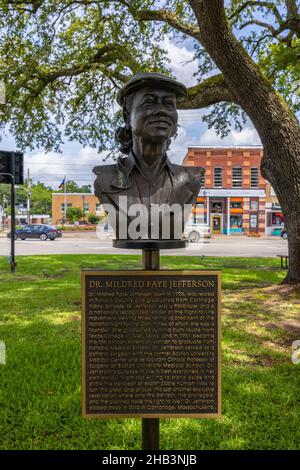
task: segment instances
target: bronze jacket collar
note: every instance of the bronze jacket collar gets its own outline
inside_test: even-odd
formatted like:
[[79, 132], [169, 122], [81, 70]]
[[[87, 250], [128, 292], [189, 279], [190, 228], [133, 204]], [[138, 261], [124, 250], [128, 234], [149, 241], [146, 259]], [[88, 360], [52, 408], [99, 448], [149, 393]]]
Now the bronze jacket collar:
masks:
[[[133, 183], [131, 175], [132, 170], [136, 165], [134, 157], [131, 152], [128, 157], [120, 157], [117, 162], [118, 167], [116, 175], [112, 181], [111, 184], [112, 187], [120, 189], [127, 189], [132, 187]], [[166, 155], [165, 165], [169, 168], [171, 175], [175, 175], [175, 168]]]

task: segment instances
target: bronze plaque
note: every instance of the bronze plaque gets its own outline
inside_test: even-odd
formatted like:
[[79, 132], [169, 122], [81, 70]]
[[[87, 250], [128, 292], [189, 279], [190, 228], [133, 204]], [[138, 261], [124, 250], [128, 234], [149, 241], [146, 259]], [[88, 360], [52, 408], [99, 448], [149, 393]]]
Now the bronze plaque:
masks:
[[112, 417], [220, 417], [221, 394], [220, 347], [221, 336], [220, 327], [220, 316], [221, 272], [193, 271], [82, 271], [83, 297], [82, 341], [83, 349], [83, 416], [105, 418]]

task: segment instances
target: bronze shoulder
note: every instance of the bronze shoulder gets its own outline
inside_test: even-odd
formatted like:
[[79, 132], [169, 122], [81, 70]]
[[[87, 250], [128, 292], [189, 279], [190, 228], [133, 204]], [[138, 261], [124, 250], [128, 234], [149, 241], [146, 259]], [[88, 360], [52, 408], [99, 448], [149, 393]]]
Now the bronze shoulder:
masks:
[[110, 189], [111, 185], [111, 184], [116, 177], [116, 176], [118, 172], [118, 164], [112, 164], [108, 165], [103, 165], [97, 166], [92, 169], [93, 173], [97, 175], [97, 177], [94, 183], [95, 194], [96, 196], [100, 196], [102, 192], [105, 192]]

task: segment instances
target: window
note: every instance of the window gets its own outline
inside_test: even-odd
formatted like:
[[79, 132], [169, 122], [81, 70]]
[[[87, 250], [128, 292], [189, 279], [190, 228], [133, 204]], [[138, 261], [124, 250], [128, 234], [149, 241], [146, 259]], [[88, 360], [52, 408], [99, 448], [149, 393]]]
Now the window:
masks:
[[205, 185], [205, 171], [203, 171], [202, 173], [201, 171], [200, 181], [201, 187], [204, 187]]
[[255, 200], [251, 199], [250, 204], [250, 210], [257, 211], [258, 211], [259, 207], [259, 203], [258, 200]]
[[212, 202], [212, 212], [215, 213], [222, 213], [222, 202]]
[[230, 228], [234, 231], [241, 231], [242, 227], [242, 215], [233, 215], [231, 216], [230, 217]]
[[232, 187], [235, 188], [241, 188], [242, 186], [242, 168], [240, 167], [233, 167], [232, 172]]
[[100, 203], [96, 203], [96, 212], [100, 212], [101, 210], [101, 204]]
[[251, 214], [250, 219], [250, 228], [255, 229], [257, 229], [258, 223], [258, 219], [257, 214]]
[[222, 168], [217, 167], [215, 168], [214, 169], [214, 187], [217, 188], [222, 188], [223, 184], [222, 177]]
[[193, 220], [192, 218], [193, 223], [198, 224], [206, 224], [207, 222], [207, 213], [205, 210], [205, 203], [203, 202], [198, 202], [194, 205], [193, 214]]
[[251, 170], [251, 188], [258, 188], [259, 184], [259, 172], [258, 168], [254, 167], [252, 167]]
[[[64, 213], [65, 204], [63, 203], [61, 203], [61, 212]], [[72, 203], [67, 203], [67, 209], [71, 208], [72, 207]]]
[[276, 213], [272, 213], [272, 225], [283, 226], [284, 224], [284, 219], [282, 213], [274, 212]]
[[242, 202], [231, 202], [230, 204], [230, 208], [233, 209], [242, 209]]
[[85, 212], [89, 212], [89, 203], [84, 202], [83, 205], [83, 211]]

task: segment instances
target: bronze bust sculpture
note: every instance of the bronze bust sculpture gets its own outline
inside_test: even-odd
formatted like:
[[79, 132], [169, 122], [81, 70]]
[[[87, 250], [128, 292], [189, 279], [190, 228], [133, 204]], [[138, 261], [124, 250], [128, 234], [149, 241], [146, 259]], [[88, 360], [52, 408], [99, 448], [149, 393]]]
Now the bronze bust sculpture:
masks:
[[[117, 129], [116, 139], [120, 146], [120, 150], [129, 156], [119, 158], [115, 164], [98, 166], [92, 170], [97, 176], [95, 183], [95, 194], [105, 209], [109, 206], [114, 209], [117, 215], [121, 214], [127, 228], [133, 219], [130, 210], [140, 204], [149, 213], [154, 205], [170, 207], [175, 204], [183, 210], [184, 206], [194, 203], [201, 186], [201, 178], [205, 170], [201, 167], [188, 167], [171, 163], [166, 153], [172, 137], [176, 134], [177, 129], [178, 117], [176, 106], [176, 98], [186, 95], [186, 89], [184, 85], [159, 73], [141, 73], [134, 76], [118, 93], [117, 101], [123, 108], [125, 127]], [[119, 219], [111, 222], [117, 237], [131, 239], [143, 238], [150, 239], [154, 238], [164, 239], [160, 227], [155, 237], [150, 230], [151, 226], [158, 225], [150, 215], [143, 234], [138, 237], [126, 232], [125, 238], [120, 236], [121, 232]], [[180, 238], [187, 217], [186, 213], [181, 216], [181, 234], [175, 236], [172, 228], [167, 238], [171, 239]], [[126, 200], [126, 208], [123, 201]]]

